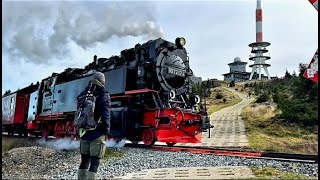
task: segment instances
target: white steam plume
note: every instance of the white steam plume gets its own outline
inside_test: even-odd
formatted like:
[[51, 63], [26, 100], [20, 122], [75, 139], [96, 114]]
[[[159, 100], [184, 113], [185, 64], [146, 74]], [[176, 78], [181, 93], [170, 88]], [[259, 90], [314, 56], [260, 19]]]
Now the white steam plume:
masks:
[[[57, 139], [45, 141], [43, 138], [39, 140], [38, 139], [37, 143], [46, 147], [60, 151], [63, 150], [67, 150], [76, 149], [80, 147], [80, 141], [78, 141], [72, 140], [68, 138]], [[113, 139], [110, 139], [106, 141], [106, 147], [123, 148], [126, 143], [126, 139], [122, 139], [121, 141], [117, 142], [117, 141]]]
[[46, 146], [46, 147], [60, 151], [61, 150], [67, 150], [76, 149], [80, 147], [80, 141], [77, 141], [66, 138], [62, 138], [64, 139], [57, 139], [59, 140], [53, 139], [55, 140], [46, 141], [43, 139], [37, 141], [38, 143], [38, 144]]
[[97, 1], [99, 2], [55, 1], [51, 2], [45, 1], [29, 2], [31, 1], [3, 1], [3, 27], [2, 38], [3, 52], [10, 54], [9, 57], [16, 61], [24, 60], [28, 62], [32, 62], [37, 64], [46, 63], [53, 59], [66, 59], [62, 58], [69, 53], [70, 42], [80, 46], [84, 51], [88, 48], [95, 47], [97, 42], [104, 43], [114, 36], [119, 37], [133, 36], [136, 37], [140, 36], [149, 39], [156, 39], [164, 36], [164, 32], [162, 28], [156, 21], [153, 15], [155, 9], [152, 5], [152, 2], [115, 2]]
[[113, 139], [109, 139], [107, 140], [105, 145], [108, 147], [113, 147], [120, 148], [124, 147], [124, 146], [126, 143], [126, 139], [122, 139], [121, 141], [117, 142], [115, 142], [117, 141]]

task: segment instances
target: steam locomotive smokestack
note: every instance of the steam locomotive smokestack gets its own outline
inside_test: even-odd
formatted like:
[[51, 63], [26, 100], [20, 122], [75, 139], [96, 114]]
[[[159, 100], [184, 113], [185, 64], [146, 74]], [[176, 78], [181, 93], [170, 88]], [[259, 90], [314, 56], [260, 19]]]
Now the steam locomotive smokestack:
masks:
[[263, 42], [263, 38], [262, 23], [262, 15], [261, 0], [257, 0], [256, 18], [256, 42]]
[[95, 64], [99, 63], [97, 61], [97, 55], [94, 55], [93, 60], [94, 64]]

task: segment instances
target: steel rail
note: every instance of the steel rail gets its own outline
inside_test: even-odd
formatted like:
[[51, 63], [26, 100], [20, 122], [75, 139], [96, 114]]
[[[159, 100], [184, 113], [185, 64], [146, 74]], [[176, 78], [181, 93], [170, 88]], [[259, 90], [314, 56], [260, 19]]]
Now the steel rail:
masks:
[[[148, 147], [143, 144], [136, 144], [126, 143], [125, 147], [137, 148], [141, 148], [161, 151], [182, 152], [187, 152], [191, 153], [200, 154], [228, 156], [248, 158], [263, 159], [270, 160], [285, 161], [290, 162], [313, 163], [318, 163], [318, 155], [299, 154], [283, 153], [279, 153], [264, 151], [254, 151], [234, 149], [209, 147], [200, 146], [196, 147], [188, 146], [179, 146], [169, 147], [166, 145], [153, 145], [152, 147]], [[2, 133], [3, 136], [8, 137], [16, 138], [20, 138], [41, 139], [38, 137], [29, 137], [9, 136]], [[51, 137], [50, 139], [55, 139]]]
[[164, 151], [179, 152], [186, 152], [198, 154], [208, 154], [226, 156], [230, 156], [247, 158], [262, 159], [270, 160], [285, 161], [290, 162], [313, 163], [318, 163], [318, 155], [297, 154], [283, 153], [278, 153], [263, 151], [256, 151], [240, 150], [236, 150], [223, 148], [201, 147], [179, 146], [169, 147], [165, 145], [155, 145], [151, 147], [147, 147], [142, 144], [135, 145], [131, 144], [126, 144], [125, 147], [142, 148]]

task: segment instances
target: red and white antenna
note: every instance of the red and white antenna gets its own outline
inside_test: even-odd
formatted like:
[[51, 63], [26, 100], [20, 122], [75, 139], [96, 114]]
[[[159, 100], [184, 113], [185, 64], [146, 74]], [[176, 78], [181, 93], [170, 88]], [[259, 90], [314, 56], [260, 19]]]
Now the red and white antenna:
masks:
[[261, 0], [257, 0], [256, 17], [256, 42], [249, 44], [249, 48], [250, 46], [252, 48], [251, 53], [249, 60], [253, 61], [255, 62], [251, 65], [248, 66], [253, 68], [249, 78], [250, 82], [253, 79], [262, 80], [262, 73], [261, 69], [264, 69], [266, 73], [267, 77], [267, 79], [271, 79], [267, 68], [268, 67], [272, 65], [266, 63], [266, 61], [270, 59], [270, 55], [263, 54], [268, 52], [267, 47], [271, 44], [268, 42], [264, 42], [263, 39], [262, 18], [262, 13]]
[[263, 42], [263, 37], [262, 22], [262, 15], [261, 0], [257, 0], [256, 18], [256, 42]]

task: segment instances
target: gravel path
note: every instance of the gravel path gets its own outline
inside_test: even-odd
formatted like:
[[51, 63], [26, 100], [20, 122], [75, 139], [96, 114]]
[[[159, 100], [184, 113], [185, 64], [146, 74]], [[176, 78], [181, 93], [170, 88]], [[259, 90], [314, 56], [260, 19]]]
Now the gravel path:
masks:
[[211, 135], [208, 139], [208, 132], [204, 132], [202, 136], [202, 143], [179, 143], [176, 145], [185, 146], [193, 146], [216, 147], [226, 147], [230, 148], [247, 146], [249, 145], [246, 133], [244, 122], [240, 116], [242, 108], [250, 104], [254, 100], [253, 98], [249, 99], [242, 93], [238, 92], [231, 88], [227, 88], [223, 87], [227, 90], [230, 91], [234, 94], [238, 95], [242, 100], [242, 101], [232, 106], [224, 108], [210, 115], [210, 121], [214, 128], [210, 129]]
[[[156, 151], [144, 149], [127, 148], [117, 149], [124, 154], [123, 157], [112, 158], [107, 161], [105, 159], [101, 164], [99, 169], [98, 178], [104, 179], [117, 177], [125, 175], [129, 173], [140, 171], [146, 169], [166, 168], [175, 167], [197, 167], [232, 166], [251, 166], [263, 168], [264, 167], [273, 167], [283, 171], [298, 173], [313, 177], [318, 176], [318, 164], [286, 162], [270, 160], [247, 159], [245, 158], [196, 154], [172, 152]], [[77, 170], [80, 160], [79, 150], [59, 151], [42, 147], [33, 146], [33, 147], [16, 148], [5, 154], [2, 159], [2, 177], [5, 179], [35, 179], [39, 178], [50, 179], [72, 179], [76, 178]]]

